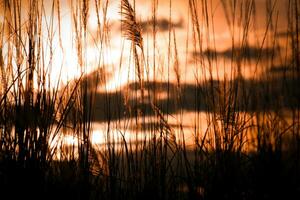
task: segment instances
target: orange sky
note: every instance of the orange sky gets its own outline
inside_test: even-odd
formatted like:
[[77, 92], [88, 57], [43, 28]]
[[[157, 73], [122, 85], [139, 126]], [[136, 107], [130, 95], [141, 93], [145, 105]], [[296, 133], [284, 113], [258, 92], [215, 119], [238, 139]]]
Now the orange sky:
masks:
[[[96, 15], [94, 1], [90, 1], [90, 11], [88, 25], [88, 39], [86, 59], [87, 72], [91, 72], [98, 67], [104, 68], [107, 75], [107, 84], [101, 88], [111, 90], [118, 89], [125, 84], [136, 79], [134, 66], [129, 62], [130, 52], [130, 42], [126, 41], [121, 35], [120, 30], [120, 0], [109, 0], [108, 5], [107, 19], [110, 30], [108, 31], [109, 37], [104, 49], [100, 50], [100, 43], [96, 37], [97, 28]], [[169, 33], [168, 31], [169, 9], [169, 0], [158, 0], [157, 17], [158, 22], [157, 47], [155, 54], [157, 66], [156, 71], [151, 70], [153, 65], [152, 36], [151, 29], [151, 25], [146, 26], [146, 21], [151, 21], [152, 13], [152, 1], [148, 0], [136, 0], [137, 19], [144, 25], [144, 46], [146, 50], [146, 55], [149, 59], [149, 65], [151, 73], [145, 74], [151, 79], [155, 76], [158, 81], [175, 80], [174, 72], [169, 68], [171, 72], [169, 77], [167, 77]], [[70, 5], [70, 0], [63, 0], [61, 3], [61, 24], [62, 50], [59, 43], [58, 22], [55, 16], [54, 21], [55, 33], [52, 45], [54, 50], [53, 59], [50, 64], [54, 79], [58, 77], [60, 69], [62, 70], [62, 78], [65, 82], [80, 74], [76, 50], [75, 35], [74, 27], [72, 23]], [[194, 78], [198, 73], [193, 64], [193, 41], [190, 17], [187, 0], [172, 0], [172, 20], [176, 35], [176, 39], [179, 61], [181, 67], [182, 81], [189, 82], [194, 82]], [[211, 15], [210, 26], [210, 30], [206, 29], [201, 13], [201, 8], [199, 5], [200, 26], [204, 35], [203, 46], [205, 47], [214, 48], [218, 51], [224, 51], [232, 46], [230, 30], [226, 22], [223, 7], [220, 0], [210, 0], [208, 9], [215, 13]], [[265, 4], [266, 0], [256, 0], [256, 19], [250, 29], [249, 41], [251, 45], [260, 45], [266, 28], [266, 9]], [[278, 12], [278, 21], [277, 26], [278, 32], [284, 32], [287, 28], [286, 5], [287, 1], [283, 0], [278, 0], [275, 8], [274, 21]], [[45, 1], [45, 5], [46, 15], [43, 21], [44, 26], [50, 22], [51, 5], [51, 1]], [[43, 33], [45, 49], [49, 48], [47, 43], [48, 36], [47, 29], [44, 28]], [[238, 26], [235, 31], [236, 40], [241, 40], [241, 30]], [[223, 73], [218, 63], [215, 63], [216, 70]], [[26, 21], [27, 12], [25, 10], [24, 15], [24, 21]], [[251, 74], [251, 68], [247, 69], [247, 74]], [[174, 50], [171, 53], [171, 58], [174, 58]], [[49, 54], [46, 53], [46, 60], [49, 59]], [[189, 66], [185, 65], [187, 59]], [[170, 47], [174, 49], [172, 42]], [[185, 48], [188, 41], [188, 49]], [[209, 35], [207, 42], [206, 35]], [[175, 61], [171, 60], [170, 64]], [[121, 54], [123, 59], [121, 62]], [[120, 61], [123, 65], [119, 65]], [[198, 1], [200, 6], [201, 1]]]

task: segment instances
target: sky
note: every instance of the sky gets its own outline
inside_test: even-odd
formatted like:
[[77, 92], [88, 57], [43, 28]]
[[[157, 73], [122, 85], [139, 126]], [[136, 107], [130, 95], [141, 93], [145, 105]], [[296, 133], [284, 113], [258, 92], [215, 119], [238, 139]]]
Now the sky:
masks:
[[[149, 73], [145, 74], [150, 80], [155, 79], [162, 82], [170, 80], [171, 82], [176, 80], [173, 68], [175, 55], [175, 48], [174, 43], [176, 42], [177, 51], [180, 68], [179, 72], [182, 76], [182, 81], [188, 83], [195, 83], [195, 77], [202, 76], [198, 74], [208, 70], [204, 67], [200, 71], [195, 64], [199, 56], [198, 52], [199, 48], [194, 49], [193, 35], [191, 23], [191, 18], [188, 1], [182, 0], [172, 0], [170, 5], [170, 0], [157, 0], [157, 28], [156, 49], [154, 53], [153, 48], [152, 25], [152, 9], [153, 5], [151, 0], [136, 0], [136, 15], [137, 21], [142, 25], [142, 34], [144, 41], [144, 53], [148, 63]], [[100, 68], [102, 72], [105, 72], [105, 84], [101, 85], [100, 89], [111, 91], [121, 89], [126, 83], [136, 81], [135, 69], [132, 61], [130, 48], [131, 43], [123, 37], [120, 30], [121, 28], [120, 0], [109, 0], [107, 3], [107, 12], [106, 19], [108, 29], [104, 43], [101, 44], [99, 37], [97, 37], [97, 18], [94, 1], [90, 1], [85, 58], [86, 73], [89, 73]], [[60, 7], [61, 29], [59, 32], [59, 25], [57, 17], [51, 18], [51, 11], [52, 1], [44, 1], [43, 33], [46, 62], [55, 84], [59, 78], [64, 84], [75, 77], [79, 77], [81, 73], [81, 69], [78, 64], [78, 58], [76, 48], [76, 32], [72, 21], [71, 0], [60, 0]], [[213, 68], [213, 72], [214, 78], [222, 78], [228, 71], [230, 49], [232, 46], [232, 36], [234, 35], [237, 46], [241, 44], [243, 27], [239, 26], [238, 21], [232, 35], [232, 30], [226, 19], [225, 11], [226, 7], [222, 2], [227, 3], [231, 1], [212, 0], [208, 0], [209, 24], [209, 28], [205, 25], [205, 21], [202, 16], [202, 12], [201, 1], [195, 1], [199, 4], [198, 9], [201, 31], [203, 34], [203, 50], [212, 49], [222, 58], [219, 63], [214, 63]], [[250, 22], [250, 29], [248, 38], [249, 48], [254, 46], [258, 47], [262, 46], [263, 38], [266, 31], [267, 12], [266, 11], [266, 2], [276, 3], [274, 7], [273, 21], [277, 21], [277, 33], [285, 33], [287, 29], [287, 1], [283, 0], [272, 1], [266, 0], [255, 0], [255, 17]], [[54, 25], [52, 46], [53, 52], [52, 60], [50, 58], [49, 45], [49, 32], [47, 28], [51, 22], [52, 19]], [[23, 19], [25, 24], [28, 17], [28, 10], [26, 2], [22, 1]], [[250, 67], [245, 67], [244, 76], [249, 78], [253, 75], [255, 70]], [[103, 13], [101, 10], [106, 5], [106, 1], [101, 1], [100, 11], [100, 17], [101, 25], [103, 22]], [[278, 45], [284, 47], [286, 44], [284, 39], [277, 39]], [[170, 18], [174, 32], [172, 31], [170, 41], [169, 32], [169, 28]], [[268, 41], [263, 43], [265, 48], [272, 42]], [[154, 69], [153, 58], [155, 53], [156, 68]], [[171, 48], [171, 52], [167, 52], [169, 44]], [[258, 49], [249, 49], [254, 53]], [[1, 20], [3, 23], [4, 18], [1, 14]], [[74, 6], [76, 1], [72, 1]], [[245, 3], [247, 1], [237, 1]], [[242, 13], [237, 12], [237, 16]]]
[[[153, 52], [152, 17], [152, 0], [136, 0], [136, 19], [141, 26], [144, 44], [145, 72], [144, 76], [147, 80], [161, 82], [161, 92], [157, 91], [158, 100], [171, 105], [170, 101], [175, 101], [176, 96], [169, 96], [165, 83], [173, 83], [177, 81], [176, 73], [180, 74], [180, 81], [186, 87], [181, 90], [185, 98], [183, 109], [188, 112], [183, 119], [187, 129], [193, 129], [192, 125], [196, 123], [196, 118], [193, 114], [195, 107], [192, 103], [199, 78], [206, 78], [211, 75], [213, 79], [226, 79], [236, 65], [231, 62], [233, 40], [237, 49], [241, 46], [244, 27], [237, 21], [232, 31], [232, 24], [228, 24], [226, 18], [226, 6], [222, 2], [230, 2], [230, 0], [208, 0], [209, 25], [207, 26], [202, 14], [201, 0], [195, 1], [199, 3], [198, 9], [200, 30], [203, 35], [203, 52], [199, 52], [199, 47], [195, 47], [191, 15], [189, 8], [188, 0], [172, 0], [170, 5], [170, 0], [157, 0], [157, 34], [155, 44], [157, 48]], [[102, 80], [98, 88], [99, 92], [96, 97], [99, 103], [96, 107], [99, 112], [105, 110], [104, 98], [111, 92], [111, 99], [124, 100], [120, 97], [125, 87], [138, 80], [132, 56], [131, 43], [122, 36], [121, 27], [120, 0], [102, 0], [99, 10], [101, 27], [100, 32], [103, 32], [103, 10], [107, 3], [106, 28], [104, 40], [100, 40], [95, 4], [95, 0], [90, 0], [86, 43], [82, 44], [85, 50], [83, 54], [84, 58], [85, 76], [91, 77], [97, 72], [101, 73]], [[57, 7], [52, 11], [52, 1], [44, 0], [42, 25], [43, 59], [45, 70], [50, 73], [50, 83], [52, 87], [56, 87], [58, 80], [62, 86], [81, 75], [82, 66], [79, 66], [76, 38], [76, 34], [71, 7], [79, 1], [60, 0], [60, 27], [57, 15]], [[241, 73], [245, 79], [257, 78], [266, 71], [256, 69], [265, 69], [268, 64], [267, 56], [271, 56], [273, 50], [269, 48], [275, 45], [282, 51], [275, 54], [274, 65], [280, 67], [284, 66], [285, 59], [281, 52], [285, 52], [289, 44], [284, 36], [287, 30], [287, 0], [255, 0], [255, 15], [250, 21], [247, 50], [250, 54], [248, 62], [242, 63]], [[30, 11], [26, 2], [22, 0], [22, 35], [25, 45], [28, 18]], [[275, 5], [273, 15], [273, 27], [269, 27], [268, 37], [264, 38], [266, 31], [268, 17], [265, 6], [268, 1]], [[202, 64], [200, 57], [207, 55], [213, 51], [219, 58], [213, 62], [210, 69], [207, 59]], [[4, 61], [7, 57], [8, 42], [12, 36], [6, 31], [1, 44], [4, 52]], [[177, 120], [182, 118], [174, 105], [173, 110], [175, 114], [170, 117], [170, 123], [178, 124]], [[0, 13], [0, 25], [11, 20], [9, 15], [4, 15], [3, 5]], [[174, 66], [176, 55], [175, 43], [178, 57], [178, 72]], [[272, 37], [271, 28], [276, 29], [277, 36]], [[97, 124], [96, 130], [106, 129], [101, 124]], [[237, 11], [236, 15], [238, 20], [241, 14], [245, 15], [245, 12]], [[117, 101], [111, 106], [126, 106]], [[260, 63], [255, 62], [261, 53]], [[201, 116], [202, 123], [198, 124], [205, 124], [206, 120]], [[103, 115], [99, 114], [100, 122], [106, 119], [102, 119]], [[103, 138], [94, 138], [93, 140], [103, 141]], [[26, 56], [22, 62], [26, 67]], [[170, 22], [173, 29], [169, 32]], [[203, 134], [207, 125], [203, 125]], [[69, 143], [75, 143], [71, 137]], [[247, 0], [241, 0], [237, 2], [247, 2]], [[101, 136], [97, 132], [94, 137]], [[53, 23], [53, 29], [49, 28]], [[250, 79], [247, 83], [252, 84]], [[171, 110], [172, 106], [167, 106]]]

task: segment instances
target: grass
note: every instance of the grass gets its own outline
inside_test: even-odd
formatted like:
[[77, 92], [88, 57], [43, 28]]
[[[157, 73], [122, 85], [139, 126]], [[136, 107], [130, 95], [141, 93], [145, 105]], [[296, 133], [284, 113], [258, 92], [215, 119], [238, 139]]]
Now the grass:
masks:
[[[111, 1], [72, 1], [66, 5], [72, 24], [72, 49], [65, 48], [63, 38], [63, 1], [12, 0], [1, 1], [0, 44], [0, 195], [14, 199], [26, 198], [63, 199], [246, 199], [273, 199], [278, 197], [288, 199], [300, 196], [300, 125], [300, 95], [298, 87], [300, 74], [299, 27], [299, 2], [295, 0], [285, 1], [287, 26], [283, 33], [279, 23], [278, 1], [265, 0], [264, 19], [258, 16], [257, 7], [259, 2], [254, 0], [232, 0], [219, 2], [225, 17], [231, 40], [229, 50], [220, 51], [217, 42], [217, 19], [210, 1], [190, 0], [186, 3], [188, 10], [185, 47], [180, 45], [178, 33], [173, 21], [175, 3], [170, 0], [168, 6], [166, 60], [162, 60], [160, 53], [158, 15], [160, 3], [156, 0], [151, 1], [151, 31], [143, 31], [136, 9], [139, 2], [120, 0], [121, 32], [124, 40], [130, 43], [129, 49], [122, 47], [118, 69], [134, 67], [134, 81], [112, 92], [107, 89], [109, 66], [105, 64], [107, 53], [111, 48], [110, 22], [107, 16]], [[50, 76], [59, 51], [64, 55], [69, 51], [76, 51], [76, 68], [80, 72], [77, 77], [66, 82], [62, 81], [63, 63], [57, 81]], [[100, 120], [105, 144], [94, 144], [91, 140], [96, 124]], [[95, 46], [97, 54], [93, 73], [89, 72], [89, 46]], [[193, 83], [185, 83], [184, 71], [191, 66], [195, 66]], [[93, 13], [96, 17], [96, 29], [93, 33], [89, 28], [89, 18]], [[184, 124], [190, 112], [193, 116], [193, 123]], [[254, 68], [249, 79], [246, 72], [249, 65]], [[74, 141], [66, 145], [64, 139], [70, 135]], [[130, 50], [129, 63], [122, 57]], [[165, 70], [165, 79], [159, 78], [159, 72]], [[188, 130], [192, 130], [192, 139], [186, 138]], [[255, 27], [264, 24], [262, 33]], [[182, 50], [187, 53], [183, 59]], [[134, 140], [128, 139], [129, 134]]]

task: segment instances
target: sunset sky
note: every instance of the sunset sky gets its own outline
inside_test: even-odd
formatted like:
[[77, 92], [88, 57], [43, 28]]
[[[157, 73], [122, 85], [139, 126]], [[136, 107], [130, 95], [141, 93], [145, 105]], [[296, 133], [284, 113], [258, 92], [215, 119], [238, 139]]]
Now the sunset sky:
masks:
[[[171, 16], [172, 26], [175, 30], [171, 32], [170, 52], [168, 52], [169, 38], [169, 30], [170, 0], [159, 0], [157, 10], [157, 32], [155, 56], [157, 65], [154, 72], [153, 65], [152, 9], [152, 1], [148, 0], [136, 0], [136, 17], [143, 29], [145, 56], [148, 60], [148, 66], [150, 71], [147, 75], [150, 80], [155, 76], [157, 81], [175, 80], [173, 69], [175, 55], [174, 48], [174, 32], [176, 36], [176, 41], [179, 63], [180, 67], [181, 81], [191, 83], [195, 81], [194, 77], [201, 73], [194, 62], [199, 56], [197, 53], [199, 46], [195, 52], [193, 44], [193, 35], [191, 23], [191, 17], [187, 1], [176, 0], [171, 1]], [[120, 0], [108, 0], [107, 21], [108, 31], [102, 49], [100, 40], [97, 36], [97, 18], [94, 1], [90, 1], [86, 50], [86, 61], [87, 73], [91, 72], [96, 69], [102, 68], [105, 75], [106, 84], [101, 86], [100, 89], [112, 90], [119, 89], [127, 83], [136, 80], [135, 72], [130, 55], [130, 42], [123, 38], [121, 32], [121, 27]], [[80, 75], [76, 47], [76, 33], [72, 22], [71, 5], [74, 7], [76, 1], [62, 0], [60, 4], [61, 29], [59, 34], [58, 18], [56, 8], [54, 10], [54, 18], [51, 14], [52, 1], [44, 1], [45, 12], [43, 18], [43, 36], [45, 53], [53, 79], [57, 79], [61, 69], [61, 80], [64, 84], [69, 80]], [[232, 38], [231, 29], [227, 23], [224, 10], [225, 8], [220, 0], [208, 1], [209, 23], [209, 28], [208, 30], [202, 15], [202, 9], [199, 5], [199, 16], [201, 31], [203, 35], [203, 49], [215, 49], [219, 56], [224, 57], [219, 59], [220, 63], [214, 63], [213, 67], [218, 69], [218, 77], [222, 79], [225, 73], [229, 73], [228, 60], [225, 56], [229, 54], [232, 46]], [[267, 16], [265, 0], [257, 0], [255, 4], [254, 16], [251, 20], [248, 41], [250, 49], [252, 46], [261, 47], [262, 45], [263, 37], [266, 31]], [[286, 41], [283, 36], [287, 29], [287, 4], [285, 0], [278, 0], [274, 8], [273, 19], [275, 23], [278, 16], [277, 27], [278, 40], [276, 40], [281, 49], [286, 47]], [[47, 27], [51, 22], [53, 19], [53, 40], [51, 44], [53, 49], [53, 55], [52, 60], [50, 63], [49, 42], [49, 33]], [[237, 22], [234, 31], [236, 46], [241, 45], [243, 30]], [[244, 77], [253, 77], [255, 69], [251, 68], [249, 62], [249, 67], [245, 67]], [[102, 10], [106, 3], [104, 0], [99, 9], [101, 25], [103, 22], [103, 14]], [[23, 18], [25, 26], [28, 13], [23, 9]], [[265, 48], [272, 42], [267, 40], [263, 43]], [[61, 34], [61, 44], [58, 38]], [[21, 7], [26, 8], [25, 2]], [[168, 61], [168, 54], [172, 58]], [[207, 37], [207, 35], [212, 35], [215, 37]], [[275, 59], [279, 64], [281, 60]], [[216, 79], [217, 74], [213, 73]], [[5, 51], [5, 41], [3, 50]], [[169, 66], [169, 76], [167, 76]]]

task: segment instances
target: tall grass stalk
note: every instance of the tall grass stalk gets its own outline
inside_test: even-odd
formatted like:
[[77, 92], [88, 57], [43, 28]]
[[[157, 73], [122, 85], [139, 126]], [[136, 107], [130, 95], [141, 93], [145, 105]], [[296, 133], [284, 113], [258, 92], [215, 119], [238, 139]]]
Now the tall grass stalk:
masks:
[[[299, 122], [300, 118], [299, 91], [295, 85], [299, 85], [300, 72], [299, 31], [299, 0], [285, 1], [287, 22], [286, 32], [281, 33], [280, 20], [281, 16], [280, 1], [264, 0], [264, 8], [258, 8], [261, 2], [254, 0], [221, 0], [215, 8], [214, 1], [192, 0], [182, 3], [188, 7], [187, 22], [178, 28], [174, 23], [177, 2], [169, 0], [167, 4], [167, 28], [160, 24], [161, 1], [151, 0], [151, 13], [149, 22], [141, 22], [139, 14], [139, 1], [119, 0], [122, 46], [118, 66], [107, 64], [106, 52], [110, 52], [113, 40], [110, 28], [115, 25], [109, 21], [111, 1], [102, 0], [59, 1], [13, 0], [1, 1], [0, 38], [0, 186], [12, 196], [16, 187], [23, 195], [30, 191], [37, 197], [39, 193], [52, 199], [61, 191], [64, 198], [93, 199], [252, 199], [299, 196], [300, 138]], [[108, 91], [109, 71], [134, 67], [134, 79], [114, 91]], [[220, 50], [216, 9], [223, 12], [230, 40], [228, 50]], [[74, 51], [77, 62], [71, 69], [79, 72], [79, 76], [63, 83], [62, 77], [68, 53]], [[70, 42], [72, 50], [65, 42], [64, 29], [66, 16], [71, 18]], [[57, 68], [57, 51], [61, 52], [62, 61], [58, 75], [58, 81], [54, 82], [52, 71]], [[92, 46], [97, 54], [95, 63], [90, 63], [89, 51]], [[161, 35], [166, 37], [165, 55], [161, 55]], [[99, 132], [104, 139], [97, 145], [92, 138]], [[193, 71], [194, 77], [185, 77], [185, 71]], [[130, 48], [126, 50], [123, 39], [130, 43]], [[96, 20], [96, 27], [91, 27], [90, 20]], [[72, 140], [69, 145], [64, 141], [70, 136]], [[126, 51], [130, 51], [127, 64], [125, 56]], [[90, 65], [94, 65], [95, 72], [90, 73]], [[180, 38], [185, 30], [185, 42]], [[158, 77], [163, 70], [165, 77]], [[100, 123], [101, 130], [94, 129]], [[151, 27], [149, 32], [143, 26]], [[250, 68], [252, 75], [246, 74]], [[194, 79], [189, 84], [186, 79]], [[260, 12], [265, 13], [261, 20]], [[192, 134], [192, 140], [186, 137]], [[185, 50], [185, 61], [182, 55]]]

